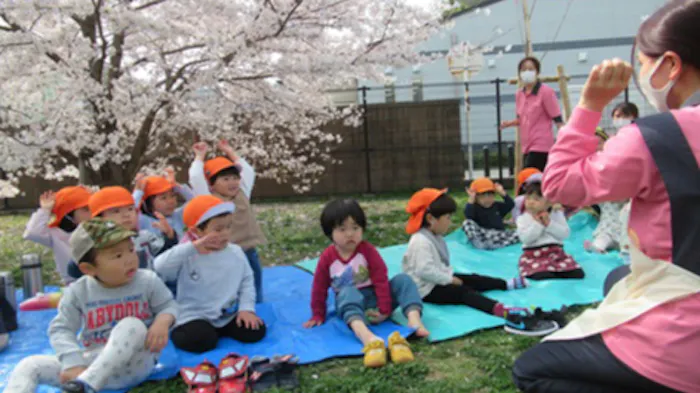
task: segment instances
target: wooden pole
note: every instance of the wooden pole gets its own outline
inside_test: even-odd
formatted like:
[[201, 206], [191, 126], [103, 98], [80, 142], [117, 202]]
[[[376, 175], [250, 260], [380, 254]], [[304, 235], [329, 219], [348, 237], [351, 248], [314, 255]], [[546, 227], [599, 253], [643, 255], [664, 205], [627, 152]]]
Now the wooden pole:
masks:
[[564, 122], [568, 121], [571, 115], [572, 110], [571, 105], [568, 89], [568, 79], [565, 74], [565, 71], [563, 65], [557, 65], [557, 76], [559, 84], [560, 90], [560, 94], [564, 111]]
[[[531, 37], [530, 18], [527, 0], [521, 0], [523, 9], [523, 14], [525, 34], [525, 40], [524, 51], [526, 57], [532, 56], [533, 52]], [[522, 157], [520, 135], [520, 127], [517, 127], [515, 137], [515, 170], [516, 176], [521, 171], [523, 166]], [[519, 83], [518, 88], [522, 87]]]

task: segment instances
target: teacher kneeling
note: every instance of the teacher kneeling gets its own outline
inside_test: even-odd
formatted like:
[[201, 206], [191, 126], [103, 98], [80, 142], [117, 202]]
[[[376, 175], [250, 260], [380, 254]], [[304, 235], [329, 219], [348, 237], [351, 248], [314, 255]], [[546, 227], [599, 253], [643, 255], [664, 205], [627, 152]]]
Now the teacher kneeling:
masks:
[[514, 363], [513, 374], [516, 385], [523, 392], [609, 393], [636, 392], [700, 392], [700, 168], [700, 28], [700, 0], [671, 0], [642, 24], [637, 35], [635, 56], [640, 64], [638, 82], [645, 96], [662, 114], [640, 119], [634, 124], [625, 127], [596, 154], [595, 130], [605, 106], [627, 87], [633, 68], [617, 58], [594, 67], [584, 87], [579, 105], [551, 151], [543, 186], [547, 198], [568, 205], [579, 206], [633, 198], [629, 227], [631, 243], [631, 273], [616, 284], [597, 309], [588, 310], [565, 327], [525, 353]]

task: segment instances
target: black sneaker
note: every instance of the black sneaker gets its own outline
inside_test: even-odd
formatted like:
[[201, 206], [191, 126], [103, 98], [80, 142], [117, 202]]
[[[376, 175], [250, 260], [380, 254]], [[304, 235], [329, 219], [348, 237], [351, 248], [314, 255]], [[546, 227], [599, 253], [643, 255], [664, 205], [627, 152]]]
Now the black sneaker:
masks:
[[81, 381], [77, 380], [73, 380], [65, 383], [61, 386], [61, 391], [64, 393], [95, 393], [95, 390], [85, 383]]
[[554, 321], [541, 319], [535, 315], [526, 310], [508, 310], [505, 318], [505, 322], [504, 330], [509, 333], [513, 334], [536, 337], [548, 335], [558, 330], [560, 326]]
[[559, 326], [561, 328], [565, 327], [568, 323], [568, 320], [566, 316], [566, 313], [568, 309], [564, 306], [558, 310], [544, 311], [540, 308], [535, 309], [534, 314], [537, 317], [543, 320], [548, 320], [556, 322]]

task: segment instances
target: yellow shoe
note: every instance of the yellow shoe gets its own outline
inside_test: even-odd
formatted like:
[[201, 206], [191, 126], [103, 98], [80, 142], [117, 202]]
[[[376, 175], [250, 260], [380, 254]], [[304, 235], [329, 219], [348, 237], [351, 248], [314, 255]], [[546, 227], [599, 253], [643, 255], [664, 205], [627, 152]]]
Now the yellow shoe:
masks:
[[392, 362], [397, 364], [406, 363], [410, 362], [414, 360], [414, 356], [406, 339], [401, 336], [398, 332], [393, 332], [389, 337], [389, 350]]
[[363, 349], [364, 354], [364, 363], [365, 367], [372, 368], [377, 368], [386, 365], [387, 361], [387, 355], [385, 345], [382, 340], [375, 340], [366, 345]]

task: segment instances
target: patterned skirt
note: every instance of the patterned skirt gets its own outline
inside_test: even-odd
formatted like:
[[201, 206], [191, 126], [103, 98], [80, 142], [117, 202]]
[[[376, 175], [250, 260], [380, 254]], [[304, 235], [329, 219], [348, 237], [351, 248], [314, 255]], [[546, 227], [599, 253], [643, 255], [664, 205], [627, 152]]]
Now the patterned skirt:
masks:
[[574, 260], [571, 256], [565, 253], [563, 247], [555, 245], [532, 249], [524, 250], [519, 262], [519, 271], [521, 276], [527, 277], [537, 273], [546, 272], [555, 273], [572, 271], [582, 268]]

